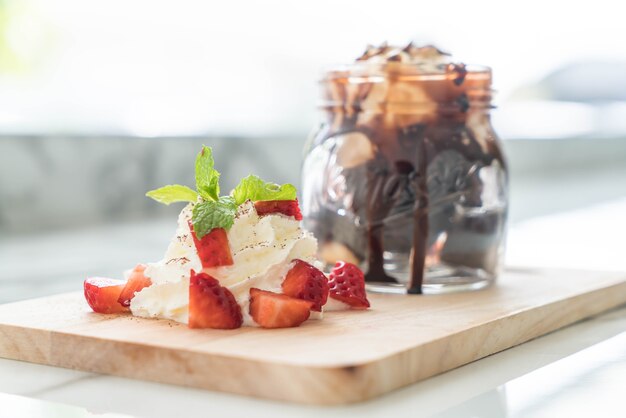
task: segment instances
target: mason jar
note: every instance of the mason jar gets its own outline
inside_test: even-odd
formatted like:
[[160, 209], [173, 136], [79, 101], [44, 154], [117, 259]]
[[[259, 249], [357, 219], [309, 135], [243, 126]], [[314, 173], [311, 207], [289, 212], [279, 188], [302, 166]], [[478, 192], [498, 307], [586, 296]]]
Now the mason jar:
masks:
[[390, 62], [380, 64], [358, 63], [326, 71], [321, 80], [321, 123], [307, 142], [302, 175], [302, 207], [306, 226], [318, 239], [321, 257], [330, 269], [338, 259], [354, 263], [363, 269], [369, 290], [385, 292], [432, 293], [483, 288], [494, 282], [502, 266], [508, 203], [508, 173], [500, 142], [490, 122], [492, 88], [491, 68], [449, 64], [435, 70], [408, 63]]

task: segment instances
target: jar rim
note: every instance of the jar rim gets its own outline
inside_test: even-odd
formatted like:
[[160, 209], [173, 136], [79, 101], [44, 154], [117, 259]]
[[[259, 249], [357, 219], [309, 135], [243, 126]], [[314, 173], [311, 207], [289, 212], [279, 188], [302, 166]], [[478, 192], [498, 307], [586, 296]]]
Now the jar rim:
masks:
[[381, 79], [381, 81], [390, 76], [397, 78], [415, 79], [415, 81], [438, 80], [444, 79], [454, 73], [455, 69], [462, 68], [468, 78], [490, 80], [492, 76], [492, 71], [491, 67], [483, 65], [450, 63], [440, 64], [434, 69], [432, 65], [424, 64], [392, 62], [377, 63], [359, 62], [349, 64], [333, 65], [323, 68], [321, 75], [320, 82], [329, 81], [340, 79], [368, 79], [369, 82], [376, 81], [376, 77]]
[[388, 102], [358, 103], [348, 104], [343, 102], [331, 101], [324, 101], [320, 100], [317, 104], [317, 108], [324, 111], [354, 113], [354, 112], [379, 114], [386, 113], [392, 113], [404, 115], [415, 114], [430, 113], [449, 114], [464, 113], [470, 110], [487, 112], [497, 108], [487, 100], [469, 100], [465, 101], [431, 102]]
[[433, 106], [443, 113], [464, 112], [471, 108], [488, 110], [492, 108], [491, 101], [494, 91], [491, 87], [492, 83], [491, 67], [484, 66], [457, 64], [440, 64], [435, 71], [431, 65], [427, 72], [419, 65], [395, 62], [376, 64], [358, 62], [327, 71], [319, 83], [322, 87], [322, 98], [317, 107], [336, 110], [343, 108], [350, 112], [357, 111], [382, 112], [392, 110], [406, 112], [421, 112], [420, 107], [430, 110]]

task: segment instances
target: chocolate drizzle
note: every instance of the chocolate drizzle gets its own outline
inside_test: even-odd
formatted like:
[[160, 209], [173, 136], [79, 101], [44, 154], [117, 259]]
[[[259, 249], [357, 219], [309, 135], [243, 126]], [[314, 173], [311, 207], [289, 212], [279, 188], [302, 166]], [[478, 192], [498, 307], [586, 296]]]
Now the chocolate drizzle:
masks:
[[417, 185], [417, 195], [414, 208], [413, 244], [412, 253], [410, 260], [411, 265], [410, 278], [407, 291], [411, 294], [421, 294], [424, 279], [425, 265], [425, 260], [427, 248], [427, 240], [429, 233], [428, 214], [429, 200], [427, 180], [428, 156], [429, 153], [428, 140], [425, 136], [421, 138], [418, 156], [418, 168], [416, 181]]
[[368, 270], [366, 273], [366, 278], [371, 281], [373, 280], [381, 282], [396, 283], [395, 279], [387, 275], [384, 269], [383, 246], [383, 223], [394, 203], [393, 196], [397, 191], [397, 186], [388, 184], [390, 179], [388, 171], [384, 166], [381, 167], [374, 166], [368, 170], [366, 180], [368, 193], [367, 214], [367, 233], [368, 249], [367, 254]]
[[384, 233], [384, 222], [388, 217], [390, 212], [410, 185], [410, 178], [413, 172], [413, 167], [410, 162], [399, 160], [390, 170], [383, 162], [381, 166], [375, 164], [367, 171], [367, 192], [368, 196], [367, 211], [367, 234], [368, 246], [367, 257], [368, 269], [366, 273], [366, 280], [390, 283], [397, 283], [396, 279], [387, 274], [384, 268]]
[[455, 78], [454, 76], [453, 83], [457, 86], [458, 86], [462, 85], [464, 81], [467, 74], [467, 70], [465, 64], [461, 63], [456, 63], [458, 64], [451, 63], [453, 64], [449, 64], [448, 69], [449, 72], [456, 74]]

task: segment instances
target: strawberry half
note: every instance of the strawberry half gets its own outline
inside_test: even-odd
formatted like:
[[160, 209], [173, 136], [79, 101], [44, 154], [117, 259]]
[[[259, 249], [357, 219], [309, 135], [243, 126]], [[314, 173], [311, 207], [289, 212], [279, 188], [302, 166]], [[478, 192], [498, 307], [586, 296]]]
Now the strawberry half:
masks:
[[200, 273], [196, 274], [195, 271], [191, 270], [189, 293], [189, 318], [188, 327], [194, 328], [234, 329], [240, 327], [243, 321], [241, 310], [233, 295], [227, 288], [220, 286], [219, 281], [205, 273]]
[[282, 289], [284, 294], [292, 297], [309, 301], [313, 303], [311, 310], [320, 312], [323, 305], [327, 302], [329, 291], [328, 280], [323, 272], [310, 264], [300, 259], [296, 259], [293, 266], [287, 274], [282, 284]]
[[355, 265], [341, 261], [336, 263], [335, 267], [331, 271], [329, 275], [329, 286], [330, 290], [329, 295], [332, 298], [345, 303], [356, 309], [366, 309], [371, 305], [367, 299], [365, 288], [364, 273]]
[[118, 301], [120, 295], [125, 286], [126, 281], [100, 277], [89, 277], [84, 282], [84, 295], [87, 302], [94, 312], [108, 314], [129, 312], [127, 307], [121, 305]]
[[303, 219], [298, 203], [297, 199], [295, 200], [282, 200], [264, 201], [260, 201], [254, 202], [255, 207], [257, 212], [259, 216], [275, 213], [280, 213], [289, 216], [293, 217], [298, 221]]
[[281, 328], [296, 327], [308, 319], [310, 315], [310, 310], [312, 306], [311, 302], [306, 301], [288, 296], [254, 288], [250, 288], [250, 314], [256, 323], [265, 328]]
[[130, 302], [134, 297], [136, 292], [138, 292], [144, 288], [152, 285], [152, 281], [143, 274], [147, 266], [144, 264], [138, 264], [132, 271], [124, 288], [119, 296], [118, 301], [121, 305], [126, 307], [130, 306]]
[[228, 265], [232, 265], [233, 261], [226, 232], [223, 228], [215, 228], [205, 235], [200, 239], [198, 239], [193, 229], [193, 225], [191, 221], [189, 221], [189, 226], [197, 252], [202, 264], [202, 268], [223, 266]]

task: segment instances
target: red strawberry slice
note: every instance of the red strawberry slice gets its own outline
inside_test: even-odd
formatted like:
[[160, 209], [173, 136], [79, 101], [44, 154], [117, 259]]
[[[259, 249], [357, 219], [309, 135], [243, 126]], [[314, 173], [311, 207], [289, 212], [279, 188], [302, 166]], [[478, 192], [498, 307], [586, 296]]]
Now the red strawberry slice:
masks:
[[189, 320], [188, 327], [194, 328], [234, 329], [240, 327], [243, 321], [241, 310], [232, 293], [226, 288], [221, 286], [216, 279], [205, 273], [200, 273], [196, 274], [192, 269], [191, 274], [189, 292]]
[[303, 219], [298, 203], [297, 199], [295, 200], [282, 200], [264, 201], [260, 201], [254, 202], [255, 207], [257, 212], [259, 216], [275, 213], [280, 213], [289, 216], [293, 217], [298, 221]]
[[356, 309], [365, 309], [371, 305], [367, 299], [365, 288], [364, 274], [356, 265], [342, 261], [336, 263], [335, 267], [331, 271], [329, 278], [330, 297], [345, 303]]
[[300, 259], [296, 259], [293, 266], [287, 274], [282, 284], [282, 289], [284, 294], [292, 297], [309, 301], [313, 303], [311, 310], [320, 312], [322, 307], [327, 301], [329, 290], [328, 279], [321, 271], [310, 264]]
[[136, 292], [138, 292], [144, 288], [152, 285], [152, 281], [143, 274], [147, 266], [144, 264], [138, 264], [132, 271], [125, 286], [120, 295], [118, 301], [121, 305], [126, 307], [130, 306], [130, 302], [134, 297]]
[[84, 295], [87, 302], [94, 312], [108, 314], [129, 312], [129, 309], [117, 301], [126, 283], [125, 281], [101, 277], [89, 277], [84, 282]]
[[310, 315], [310, 310], [313, 303], [288, 296], [254, 288], [250, 288], [250, 313], [255, 322], [264, 328], [279, 328], [296, 327], [308, 319]]
[[226, 232], [223, 228], [215, 228], [205, 235], [200, 239], [198, 239], [193, 229], [193, 225], [191, 221], [189, 221], [189, 225], [197, 252], [202, 264], [203, 268], [210, 267], [215, 267], [228, 265], [232, 265], [233, 261]]

